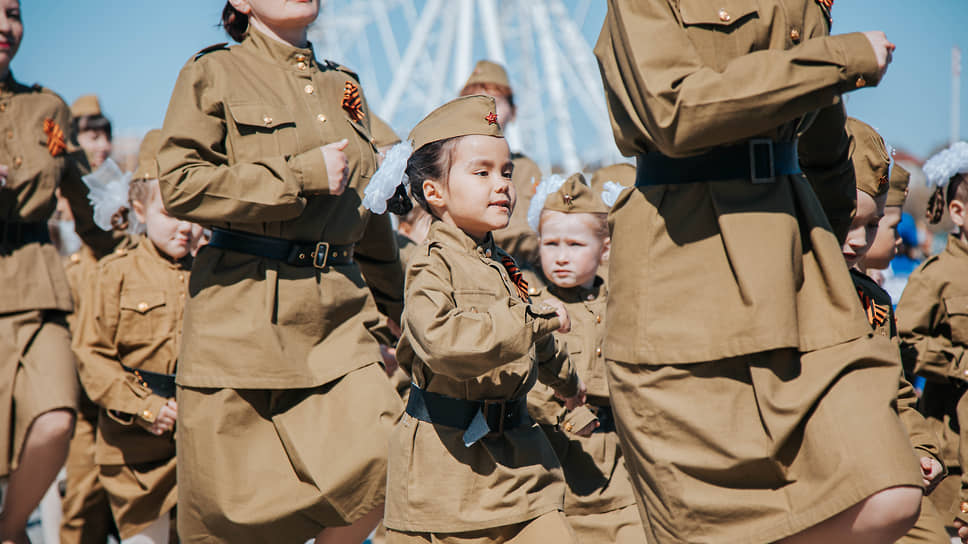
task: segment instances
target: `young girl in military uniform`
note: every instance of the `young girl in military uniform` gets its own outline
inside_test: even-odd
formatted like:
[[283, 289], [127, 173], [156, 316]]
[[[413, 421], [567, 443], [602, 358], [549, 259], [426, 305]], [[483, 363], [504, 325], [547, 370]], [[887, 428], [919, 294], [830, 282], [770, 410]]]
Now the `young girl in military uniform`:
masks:
[[[561, 463], [566, 482], [564, 512], [580, 543], [643, 543], [645, 536], [612, 418], [602, 350], [606, 326], [605, 313], [608, 286], [598, 273], [609, 252], [606, 194], [593, 192], [580, 173], [563, 180], [558, 176], [546, 177], [538, 187], [527, 215], [530, 225], [538, 233], [541, 267], [549, 286], [531, 294], [538, 301], [550, 296], [565, 305], [571, 323], [571, 331], [559, 337], [568, 347], [569, 355], [587, 389], [587, 405], [568, 411], [550, 388], [538, 383], [528, 395], [529, 410], [547, 435]], [[610, 197], [616, 197], [622, 186], [613, 183], [608, 186]]]
[[848, 164], [842, 93], [879, 83], [894, 48], [880, 32], [830, 36], [831, 0], [741, 0], [719, 4], [701, 0], [611, 0], [596, 48], [617, 145], [624, 155], [637, 157], [637, 189], [623, 193], [612, 210], [606, 355], [612, 406], [650, 540], [659, 544], [677, 542], [741, 543], [849, 541], [855, 543], [891, 542], [903, 535], [916, 519], [922, 494], [918, 465], [893, 406], [898, 386], [896, 347], [886, 338], [873, 337], [842, 259], [837, 237], [823, 210], [853, 206], [853, 173]]
[[[364, 200], [381, 212], [392, 194], [390, 212], [405, 213], [414, 199], [435, 218], [427, 238], [407, 268], [406, 306], [397, 357], [413, 380], [406, 412], [391, 438], [385, 523], [388, 543], [473, 542], [574, 542], [574, 536], [560, 512], [563, 490], [560, 466], [545, 436], [527, 414], [525, 395], [538, 378], [572, 404], [579, 404], [585, 393], [563, 347], [551, 333], [568, 330], [567, 313], [559, 302], [555, 306], [531, 304], [526, 285], [512, 257], [494, 244], [491, 232], [506, 226], [515, 203], [510, 154], [497, 120], [493, 98], [472, 95], [449, 102], [432, 112], [415, 127], [406, 142], [392, 149]], [[399, 183], [406, 169], [408, 188]]]
[[178, 349], [183, 334], [181, 325], [188, 284], [192, 248], [201, 235], [201, 226], [170, 217], [161, 203], [155, 157], [160, 144], [160, 131], [151, 131], [142, 142], [139, 164], [130, 186], [131, 211], [146, 228], [146, 236], [134, 250], [106, 257], [98, 265], [90, 298], [82, 307], [73, 344], [78, 359], [80, 379], [91, 399], [100, 406], [95, 454], [100, 480], [106, 490], [123, 544], [167, 544], [171, 513], [176, 497], [174, 424], [177, 413], [174, 380]]
[[377, 164], [370, 129], [371, 116], [355, 73], [335, 63], [317, 59], [305, 33], [319, 11], [318, 1], [232, 0], [223, 9], [223, 24], [240, 45], [210, 47], [188, 60], [177, 80], [162, 132], [163, 145], [158, 158], [162, 199], [171, 215], [212, 228], [212, 238], [194, 260], [178, 369], [178, 528], [184, 542], [301, 542], [315, 536], [318, 543], [363, 541], [382, 515], [385, 489], [387, 439], [403, 407], [380, 366], [381, 354], [375, 333], [383, 321], [376, 304], [397, 321], [401, 310], [403, 278], [388, 216], [372, 216], [360, 206], [362, 192]]

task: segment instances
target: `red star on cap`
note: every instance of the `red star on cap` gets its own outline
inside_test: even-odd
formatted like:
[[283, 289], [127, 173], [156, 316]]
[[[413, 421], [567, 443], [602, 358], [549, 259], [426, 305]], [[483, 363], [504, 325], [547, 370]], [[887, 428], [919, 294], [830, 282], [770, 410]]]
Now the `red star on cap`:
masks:
[[489, 124], [490, 125], [496, 125], [497, 123], [497, 116], [494, 112], [490, 112], [489, 114], [484, 117], [484, 118]]

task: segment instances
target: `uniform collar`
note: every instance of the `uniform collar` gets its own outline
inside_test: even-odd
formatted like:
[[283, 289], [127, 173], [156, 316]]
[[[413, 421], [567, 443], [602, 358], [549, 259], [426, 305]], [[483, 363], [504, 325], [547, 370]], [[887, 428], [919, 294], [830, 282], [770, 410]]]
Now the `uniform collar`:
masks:
[[590, 288], [586, 288], [579, 286], [571, 288], [561, 288], [549, 282], [547, 289], [552, 295], [566, 303], [583, 302], [590, 302], [599, 298], [604, 291], [604, 281], [600, 276], [596, 276], [592, 286]]
[[959, 235], [949, 234], [949, 238], [946, 247], [946, 251], [958, 257], [964, 257], [968, 256], [968, 245], [963, 241]]
[[5, 95], [9, 94], [18, 86], [18, 82], [14, 78], [12, 70], [9, 70], [7, 76], [0, 81], [0, 95]]
[[138, 244], [136, 250], [140, 251], [151, 258], [165, 262], [168, 267], [177, 270], [186, 270], [190, 268], [192, 260], [190, 255], [182, 259], [175, 261], [166, 255], [161, 254], [151, 240], [147, 236], [143, 236]]
[[274, 61], [296, 69], [299, 63], [314, 64], [314, 53], [311, 42], [308, 48], [298, 48], [271, 38], [250, 26], [242, 45], [251, 48], [268, 56]]
[[487, 258], [492, 258], [497, 259], [498, 249], [493, 240], [492, 234], [488, 233], [485, 239], [480, 243], [457, 227], [440, 220], [434, 220], [430, 228], [430, 237], [445, 246], [452, 247]]

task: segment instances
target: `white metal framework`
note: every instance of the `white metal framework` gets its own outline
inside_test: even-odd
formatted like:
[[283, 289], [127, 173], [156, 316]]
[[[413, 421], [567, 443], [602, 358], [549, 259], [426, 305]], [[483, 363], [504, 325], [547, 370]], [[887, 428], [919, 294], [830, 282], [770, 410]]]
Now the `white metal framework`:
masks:
[[613, 141], [597, 64], [584, 31], [596, 36], [599, 21], [587, 21], [593, 0], [359, 0], [327, 0], [319, 20], [310, 32], [319, 56], [345, 64], [359, 73], [371, 107], [404, 137], [416, 122], [434, 108], [456, 96], [477, 60], [486, 58], [506, 65], [515, 93], [517, 120], [507, 131], [511, 147], [532, 157], [548, 173], [554, 165], [568, 173], [621, 160]]

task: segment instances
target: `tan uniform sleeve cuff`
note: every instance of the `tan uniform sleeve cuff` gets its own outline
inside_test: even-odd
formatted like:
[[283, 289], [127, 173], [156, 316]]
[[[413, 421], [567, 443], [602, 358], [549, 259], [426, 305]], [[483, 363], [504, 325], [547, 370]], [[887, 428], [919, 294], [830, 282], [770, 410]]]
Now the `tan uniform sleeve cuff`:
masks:
[[880, 74], [875, 53], [871, 44], [864, 34], [857, 32], [830, 37], [837, 43], [843, 56], [843, 64], [846, 68], [843, 92], [870, 86], [876, 86], [880, 79]]
[[291, 157], [288, 162], [289, 167], [292, 172], [299, 187], [299, 193], [324, 194], [329, 192], [329, 185], [326, 165], [323, 153], [318, 147]]
[[571, 433], [577, 433], [592, 423], [598, 420], [597, 416], [586, 406], [580, 406], [565, 414], [560, 427], [565, 431]]
[[160, 396], [152, 394], [144, 399], [144, 403], [140, 411], [136, 416], [135, 420], [141, 428], [150, 429], [153, 423], [157, 420], [160, 410], [164, 407], [168, 400]]

